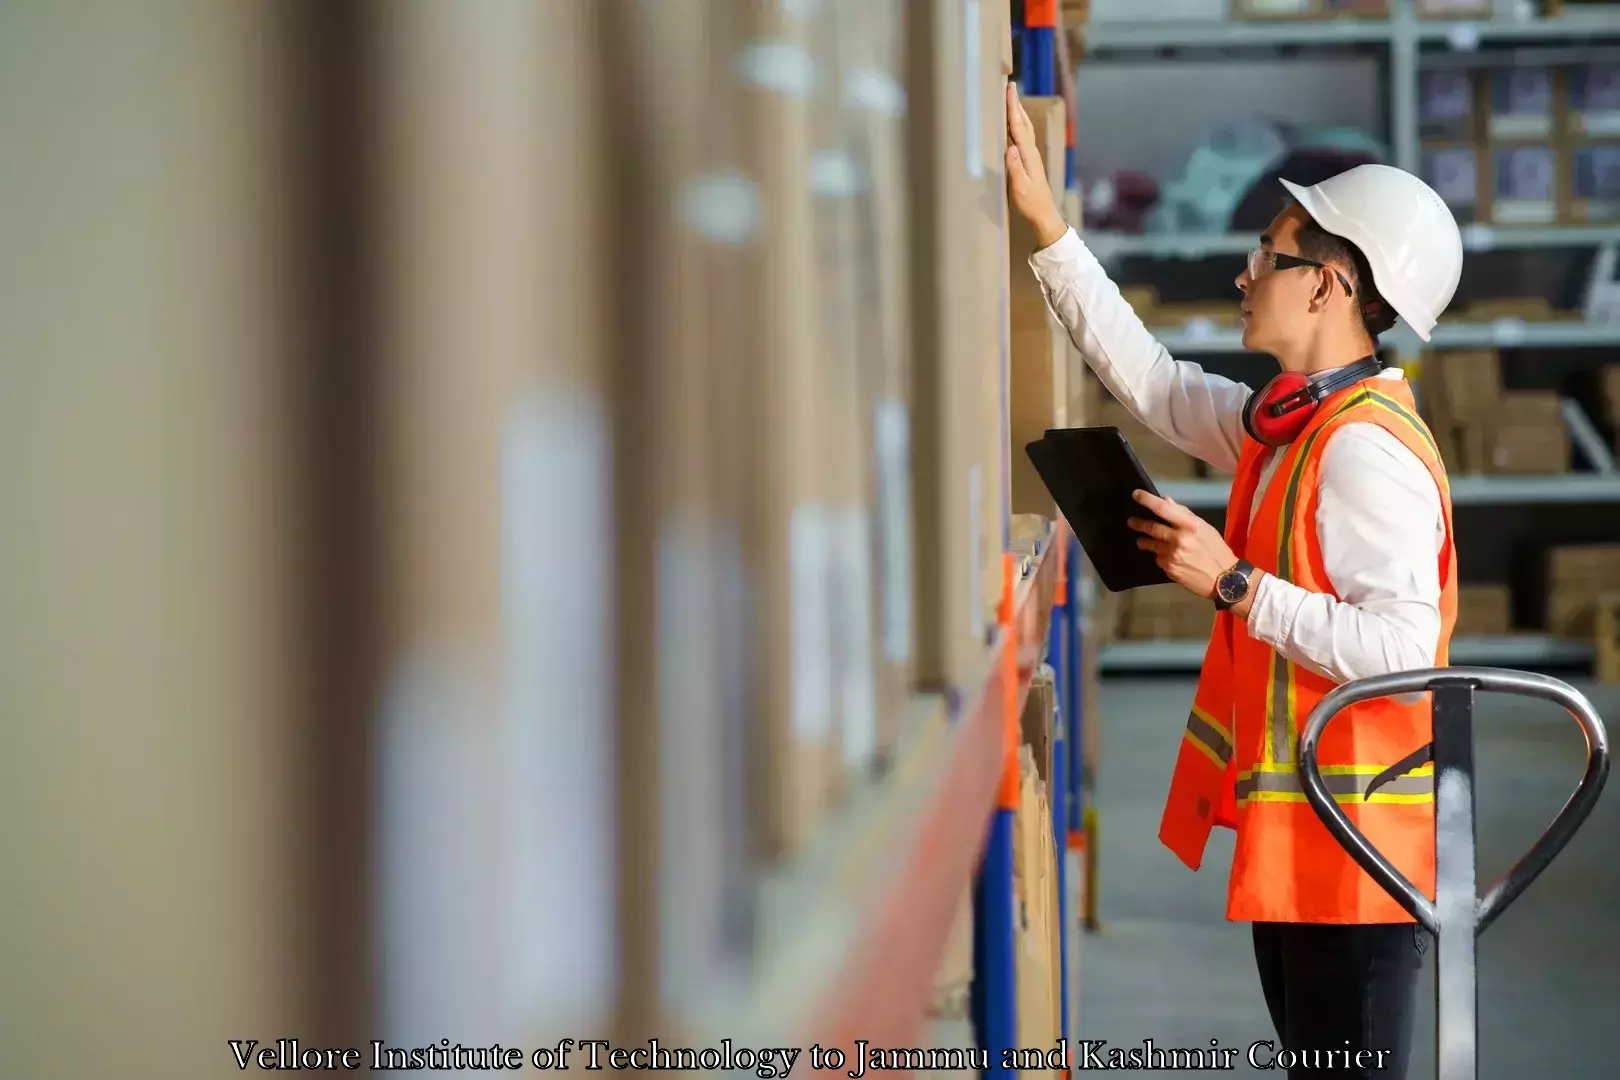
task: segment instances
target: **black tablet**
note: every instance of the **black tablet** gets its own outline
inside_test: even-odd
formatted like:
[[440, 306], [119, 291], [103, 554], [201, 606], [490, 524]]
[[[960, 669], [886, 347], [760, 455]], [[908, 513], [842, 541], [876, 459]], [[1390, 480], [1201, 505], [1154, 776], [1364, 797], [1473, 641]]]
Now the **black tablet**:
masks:
[[1026, 445], [1026, 453], [1078, 539], [1104, 586], [1112, 592], [1168, 583], [1171, 579], [1157, 564], [1155, 554], [1136, 546], [1142, 535], [1128, 526], [1129, 517], [1156, 518], [1131, 496], [1136, 489], [1159, 493], [1122, 432], [1114, 426], [1048, 430], [1041, 439]]

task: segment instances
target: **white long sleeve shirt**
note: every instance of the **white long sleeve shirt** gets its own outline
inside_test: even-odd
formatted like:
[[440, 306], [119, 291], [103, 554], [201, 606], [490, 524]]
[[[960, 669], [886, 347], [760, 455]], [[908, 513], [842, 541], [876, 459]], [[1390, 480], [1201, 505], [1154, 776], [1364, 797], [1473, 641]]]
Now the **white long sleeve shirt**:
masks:
[[[1324, 566], [1337, 596], [1312, 592], [1268, 573], [1261, 578], [1246, 621], [1248, 634], [1298, 664], [1336, 682], [1433, 666], [1441, 626], [1439, 560], [1446, 530], [1438, 489], [1423, 462], [1394, 436], [1374, 423], [1353, 422], [1338, 428], [1325, 446], [1320, 470], [1317, 526]], [[1063, 238], [1029, 259], [1051, 309], [1106, 388], [1142, 422], [1167, 441], [1223, 472], [1233, 473], [1246, 435], [1240, 415], [1251, 388], [1175, 359], [1151, 335], [1073, 228]], [[1251, 517], [1276, 469], [1280, 455], [1274, 451], [1265, 459]], [[1390, 368], [1375, 377], [1399, 381], [1404, 373]]]

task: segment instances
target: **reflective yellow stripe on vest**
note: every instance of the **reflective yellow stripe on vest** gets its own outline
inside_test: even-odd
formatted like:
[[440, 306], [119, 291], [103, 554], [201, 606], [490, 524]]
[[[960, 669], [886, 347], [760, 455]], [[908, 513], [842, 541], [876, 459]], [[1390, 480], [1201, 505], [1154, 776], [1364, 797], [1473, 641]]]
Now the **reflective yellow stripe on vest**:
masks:
[[[1434, 798], [1434, 775], [1431, 763], [1386, 781], [1370, 796], [1366, 795], [1367, 786], [1387, 767], [1378, 765], [1319, 766], [1324, 785], [1338, 803], [1417, 803], [1432, 802]], [[1240, 773], [1236, 786], [1236, 796], [1240, 805], [1249, 802], [1305, 802], [1306, 798], [1301, 778], [1293, 764], [1270, 764]]]

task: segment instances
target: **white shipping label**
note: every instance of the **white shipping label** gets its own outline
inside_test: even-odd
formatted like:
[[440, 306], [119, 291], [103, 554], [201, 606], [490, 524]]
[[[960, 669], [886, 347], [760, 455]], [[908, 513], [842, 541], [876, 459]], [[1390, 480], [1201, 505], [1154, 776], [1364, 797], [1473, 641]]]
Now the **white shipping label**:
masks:
[[980, 514], [982, 497], [982, 466], [974, 465], [969, 472], [969, 513], [968, 517], [970, 558], [968, 590], [969, 594], [969, 636], [975, 639], [982, 637], [983, 602], [982, 569], [982, 534]]
[[794, 731], [799, 737], [812, 742], [824, 742], [831, 736], [833, 679], [829, 526], [825, 507], [814, 503], [802, 503], [793, 511], [790, 527], [791, 594], [793, 635], [792, 694]]
[[[510, 847], [495, 854], [506, 875], [506, 920], [496, 923], [499, 949], [505, 960], [509, 1015], [522, 1019], [541, 1015], [588, 1026], [602, 1022], [616, 997], [616, 876], [611, 645], [612, 571], [611, 441], [603, 405], [590, 394], [549, 392], [533, 395], [513, 409], [501, 447], [501, 584], [504, 613], [505, 739], [495, 756], [509, 776]], [[430, 832], [443, 829], [424, 790], [407, 785], [400, 796]], [[422, 836], [406, 833], [413, 866], [442, 866]], [[422, 994], [435, 985], [454, 997], [451, 980], [416, 971], [407, 993]], [[429, 774], [448, 782], [447, 747], [426, 747]], [[421, 1016], [421, 1031], [432, 1037], [433, 1025], [458, 1015], [436, 1004]], [[403, 946], [413, 955], [438, 936], [418, 929]], [[450, 895], [470, 894], [479, 887], [471, 879]], [[491, 787], [488, 771], [472, 780], [473, 787]], [[470, 832], [445, 841], [463, 847]], [[453, 880], [434, 872], [436, 883]]]
[[657, 580], [658, 720], [660, 821], [663, 827], [659, 865], [662, 992], [668, 1007], [677, 1009], [693, 1003], [693, 992], [711, 984], [713, 969], [725, 953], [720, 920], [725, 882], [724, 817], [725, 767], [718, 628], [722, 594], [720, 561], [711, 527], [695, 514], [674, 516], [659, 526]]
[[963, 7], [964, 21], [965, 69], [962, 74], [966, 97], [965, 120], [968, 173], [970, 177], [977, 179], [983, 176], [982, 122], [979, 74], [981, 61], [980, 10], [979, 0], [964, 0]]
[[872, 641], [871, 523], [863, 507], [851, 506], [838, 512], [835, 538], [839, 623], [837, 640], [841, 674], [842, 744], [845, 764], [852, 769], [871, 764], [876, 752], [876, 691]]
[[882, 586], [883, 590], [882, 632], [884, 655], [889, 662], [901, 663], [909, 661], [912, 655], [913, 606], [912, 521], [909, 456], [909, 418], [905, 401], [889, 399], [879, 403], [876, 412], [875, 446], [878, 470]]

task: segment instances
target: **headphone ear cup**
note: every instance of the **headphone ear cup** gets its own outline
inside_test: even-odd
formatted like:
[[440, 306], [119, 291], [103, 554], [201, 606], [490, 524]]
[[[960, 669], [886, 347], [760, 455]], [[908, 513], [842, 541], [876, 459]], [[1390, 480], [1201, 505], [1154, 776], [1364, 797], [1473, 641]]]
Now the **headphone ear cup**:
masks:
[[1281, 416], [1268, 415], [1267, 408], [1308, 387], [1308, 377], [1297, 373], [1283, 373], [1270, 380], [1262, 390], [1250, 396], [1244, 407], [1243, 418], [1246, 431], [1257, 441], [1269, 447], [1278, 448], [1290, 444], [1308, 424], [1316, 409], [1315, 401], [1293, 407]]
[[1257, 441], [1264, 443], [1254, 424], [1254, 417], [1259, 404], [1265, 396], [1265, 392], [1263, 388], [1260, 392], [1251, 392], [1244, 404], [1242, 411], [1242, 420], [1243, 426], [1248, 435]]

